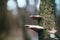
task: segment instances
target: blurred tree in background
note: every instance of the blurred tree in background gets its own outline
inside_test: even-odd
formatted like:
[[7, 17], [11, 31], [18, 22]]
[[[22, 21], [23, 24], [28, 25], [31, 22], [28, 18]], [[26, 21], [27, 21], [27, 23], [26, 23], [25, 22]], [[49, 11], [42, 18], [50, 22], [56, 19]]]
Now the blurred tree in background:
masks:
[[0, 0], [0, 40], [3, 40], [5, 35], [6, 28], [5, 24], [6, 20], [5, 22], [6, 18], [5, 20], [6, 16], [6, 0]]
[[[19, 38], [18, 39], [16, 35], [18, 35], [19, 32], [22, 33], [21, 31], [23, 31], [23, 36], [25, 37], [23, 38], [24, 40], [30, 40], [29, 37], [27, 36], [28, 34], [26, 33], [25, 21], [26, 21], [26, 14], [24, 14], [25, 13], [25, 10], [24, 9], [20, 9], [17, 13], [17, 10], [15, 9], [14, 10], [7, 10], [7, 2], [8, 0], [0, 0], [0, 40], [16, 40], [16, 39], [19, 40]], [[11, 6], [14, 6], [11, 4], [9, 6], [12, 9], [12, 7]], [[15, 13], [19, 15], [14, 15]], [[22, 34], [21, 35], [19, 34], [19, 36], [21, 37]], [[14, 4], [14, 2], [10, 1], [11, 2]], [[16, 0], [13, 0], [13, 1], [16, 1]], [[17, 33], [17, 30], [18, 30], [18, 33]], [[13, 37], [11, 35], [14, 35]], [[14, 10], [16, 10], [15, 12]], [[21, 11], [19, 12], [19, 11]], [[21, 29], [19, 30], [19, 29]], [[18, 8], [17, 8], [18, 9]], [[13, 13], [14, 13], [14, 14]], [[19, 28], [18, 28], [19, 27]], [[9, 35], [10, 35], [10, 36]]]

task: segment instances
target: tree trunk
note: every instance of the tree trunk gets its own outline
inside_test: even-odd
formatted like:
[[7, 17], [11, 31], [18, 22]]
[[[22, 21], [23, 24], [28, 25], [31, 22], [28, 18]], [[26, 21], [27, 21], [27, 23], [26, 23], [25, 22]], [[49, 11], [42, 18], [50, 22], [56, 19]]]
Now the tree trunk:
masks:
[[6, 36], [6, 29], [5, 22], [6, 18], [5, 20], [6, 16], [6, 0], [0, 0], [0, 40], [3, 40]]
[[[47, 31], [54, 27], [55, 28], [56, 28], [55, 21], [55, 0], [41, 0], [40, 9], [39, 15], [42, 16], [42, 19], [39, 24], [40, 25], [46, 29], [44, 32], [44, 40], [50, 40], [49, 36]], [[43, 35], [43, 34], [42, 33], [42, 35]]]

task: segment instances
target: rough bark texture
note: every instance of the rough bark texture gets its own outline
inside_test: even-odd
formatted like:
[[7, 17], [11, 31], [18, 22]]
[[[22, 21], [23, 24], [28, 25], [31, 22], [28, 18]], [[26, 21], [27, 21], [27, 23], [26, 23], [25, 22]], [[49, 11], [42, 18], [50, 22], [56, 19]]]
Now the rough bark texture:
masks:
[[[41, 0], [40, 9], [39, 15], [42, 16], [42, 19], [40, 23], [38, 24], [40, 25], [45, 28], [46, 28], [46, 29], [44, 33], [45, 35], [44, 40], [50, 40], [48, 36], [49, 36], [47, 30], [49, 30], [54, 27], [55, 28], [56, 27], [55, 22], [55, 0]], [[43, 35], [43, 34], [42, 33], [42, 35]]]

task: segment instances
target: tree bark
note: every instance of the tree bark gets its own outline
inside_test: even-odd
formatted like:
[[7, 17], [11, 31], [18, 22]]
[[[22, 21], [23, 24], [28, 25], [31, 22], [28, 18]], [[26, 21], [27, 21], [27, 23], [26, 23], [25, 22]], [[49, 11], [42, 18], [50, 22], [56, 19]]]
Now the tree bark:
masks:
[[[40, 9], [39, 15], [42, 16], [42, 20], [39, 22], [39, 26], [40, 25], [46, 29], [44, 32], [44, 40], [50, 40], [49, 36], [47, 31], [53, 28], [53, 27], [56, 28], [55, 17], [55, 0], [41, 0]], [[42, 33], [42, 35], [43, 35], [43, 34]]]

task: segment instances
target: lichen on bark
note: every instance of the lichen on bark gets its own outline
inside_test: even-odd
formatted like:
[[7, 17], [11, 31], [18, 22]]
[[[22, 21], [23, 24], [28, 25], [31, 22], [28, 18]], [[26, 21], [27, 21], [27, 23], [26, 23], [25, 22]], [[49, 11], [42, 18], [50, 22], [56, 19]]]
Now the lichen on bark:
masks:
[[42, 16], [42, 19], [39, 24], [40, 25], [46, 29], [44, 33], [45, 35], [45, 39], [48, 40], [49, 40], [48, 34], [47, 30], [49, 30], [54, 27], [55, 28], [56, 28], [55, 19], [55, 0], [41, 0], [40, 9], [39, 15]]

